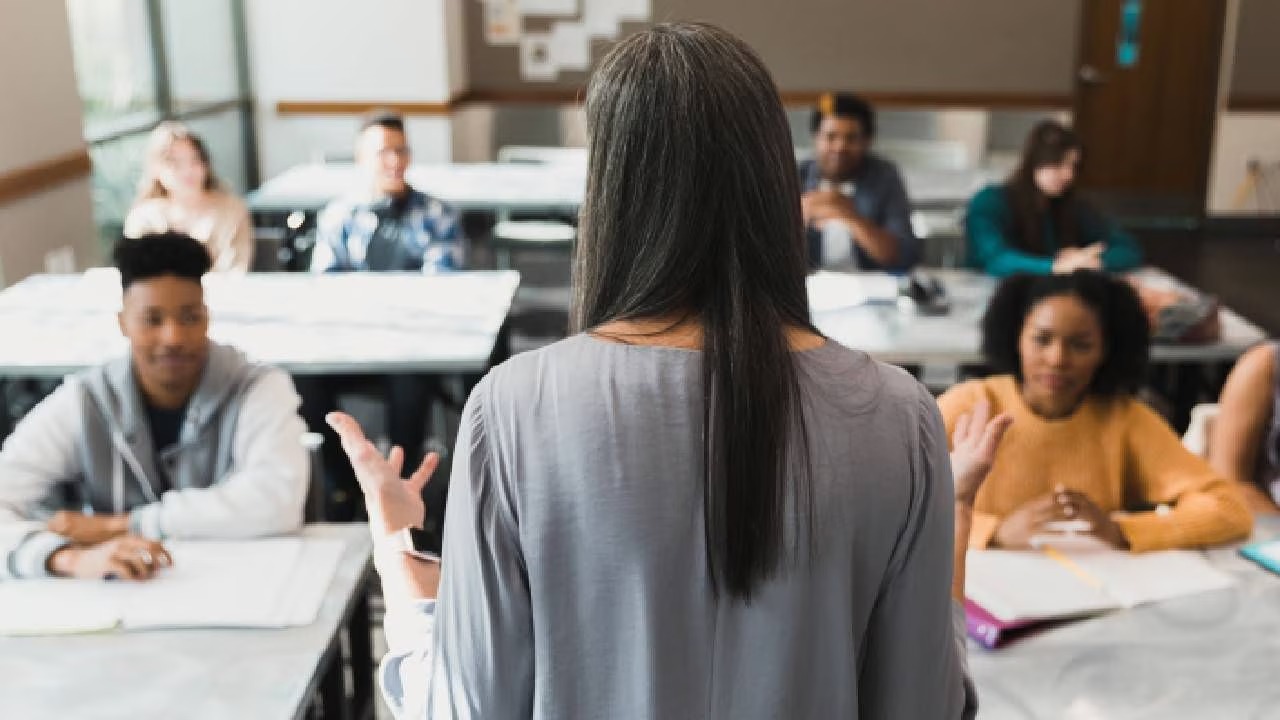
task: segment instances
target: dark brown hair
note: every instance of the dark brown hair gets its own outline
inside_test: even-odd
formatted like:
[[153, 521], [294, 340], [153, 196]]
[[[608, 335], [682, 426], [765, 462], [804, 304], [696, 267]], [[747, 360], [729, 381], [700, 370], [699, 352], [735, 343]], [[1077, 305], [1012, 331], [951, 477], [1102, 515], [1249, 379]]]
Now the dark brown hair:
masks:
[[742, 41], [713, 25], [680, 23], [659, 25], [629, 37], [612, 50], [593, 75], [587, 93], [589, 172], [574, 268], [574, 323], [577, 330], [588, 330], [618, 319], [697, 318], [703, 328], [703, 488], [707, 562], [715, 590], [745, 601], [777, 568], [784, 550], [784, 511], [792, 499], [801, 513], [809, 510], [808, 473], [788, 469], [807, 466], [807, 452], [788, 456], [804, 443], [804, 424], [797, 371], [787, 337], [788, 327], [812, 330], [805, 283], [806, 265], [798, 182], [788, 124], [775, 86], [761, 59]]
[[1052, 251], [1044, 236], [1045, 213], [1048, 213], [1058, 248], [1082, 245], [1079, 226], [1079, 217], [1082, 204], [1072, 183], [1061, 196], [1054, 198], [1046, 197], [1035, 184], [1034, 175], [1038, 168], [1060, 164], [1071, 150], [1082, 150], [1079, 138], [1072, 130], [1053, 120], [1046, 120], [1037, 124], [1029, 134], [1020, 163], [1004, 187], [1011, 215], [1008, 236], [1016, 249], [1038, 255], [1051, 255]]

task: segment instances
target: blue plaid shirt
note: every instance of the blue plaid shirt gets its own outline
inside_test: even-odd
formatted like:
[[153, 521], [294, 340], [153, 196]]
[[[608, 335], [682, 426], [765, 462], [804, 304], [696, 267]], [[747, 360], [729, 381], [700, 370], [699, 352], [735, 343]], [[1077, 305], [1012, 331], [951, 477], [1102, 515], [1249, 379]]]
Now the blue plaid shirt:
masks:
[[344, 198], [330, 203], [319, 215], [316, 242], [310, 268], [315, 272], [388, 271], [418, 271], [430, 273], [462, 269], [464, 265], [463, 248], [459, 234], [458, 214], [455, 209], [410, 187], [406, 195], [397, 199]]

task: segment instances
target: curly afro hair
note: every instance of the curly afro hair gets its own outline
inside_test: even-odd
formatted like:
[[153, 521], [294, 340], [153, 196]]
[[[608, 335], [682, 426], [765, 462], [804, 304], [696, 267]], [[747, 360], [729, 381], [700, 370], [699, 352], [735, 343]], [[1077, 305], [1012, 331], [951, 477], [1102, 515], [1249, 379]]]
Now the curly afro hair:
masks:
[[1102, 329], [1105, 356], [1090, 385], [1089, 394], [1101, 396], [1132, 395], [1138, 391], [1145, 380], [1150, 348], [1150, 330], [1148, 320], [1136, 292], [1128, 283], [1094, 271], [1081, 270], [1070, 274], [1041, 276], [1017, 275], [1008, 278], [998, 287], [982, 320], [982, 350], [991, 371], [1000, 374], [1013, 374], [1021, 383], [1022, 377], [1018, 341], [1027, 316], [1035, 305], [1047, 297], [1075, 296], [1096, 314]]
[[122, 287], [126, 289], [135, 282], [162, 276], [173, 276], [198, 282], [211, 269], [211, 259], [205, 246], [188, 235], [174, 232], [166, 232], [145, 235], [135, 238], [122, 238], [116, 244], [113, 251], [113, 260], [120, 273]]

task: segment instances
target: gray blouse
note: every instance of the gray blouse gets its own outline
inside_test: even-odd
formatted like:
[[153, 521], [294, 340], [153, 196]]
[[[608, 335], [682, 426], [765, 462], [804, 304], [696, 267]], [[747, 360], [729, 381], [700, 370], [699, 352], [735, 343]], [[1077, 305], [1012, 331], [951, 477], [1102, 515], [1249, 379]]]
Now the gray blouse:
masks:
[[[971, 718], [977, 706], [965, 669], [962, 617], [950, 598], [953, 554], [953, 491], [945, 429], [932, 396], [908, 374], [832, 342], [797, 355], [812, 466], [812, 551], [800, 552], [746, 604], [714, 595], [706, 566], [701, 487], [701, 353], [669, 348], [620, 345], [581, 335], [504, 362], [476, 387], [464, 410], [449, 488], [439, 600], [389, 608], [386, 624], [390, 652], [380, 669], [383, 691], [398, 716], [420, 718], [905, 718]], [[807, 514], [791, 512], [791, 521], [807, 523]]]

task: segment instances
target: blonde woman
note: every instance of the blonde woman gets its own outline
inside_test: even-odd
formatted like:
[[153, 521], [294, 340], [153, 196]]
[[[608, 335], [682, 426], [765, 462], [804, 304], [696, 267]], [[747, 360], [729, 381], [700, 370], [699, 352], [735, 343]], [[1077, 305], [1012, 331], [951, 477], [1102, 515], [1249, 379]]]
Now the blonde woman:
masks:
[[210, 255], [215, 272], [247, 272], [252, 264], [253, 246], [252, 226], [247, 207], [240, 198], [224, 189], [211, 168], [208, 151], [201, 139], [182, 124], [165, 121], [152, 132], [148, 146], [145, 167], [139, 187], [139, 195], [125, 221], [124, 234], [129, 238], [172, 231], [190, 235], [204, 244]]

